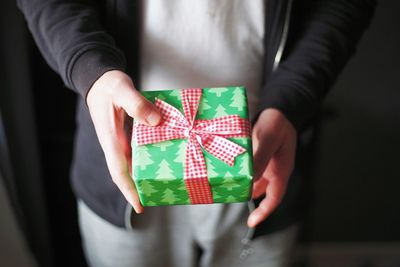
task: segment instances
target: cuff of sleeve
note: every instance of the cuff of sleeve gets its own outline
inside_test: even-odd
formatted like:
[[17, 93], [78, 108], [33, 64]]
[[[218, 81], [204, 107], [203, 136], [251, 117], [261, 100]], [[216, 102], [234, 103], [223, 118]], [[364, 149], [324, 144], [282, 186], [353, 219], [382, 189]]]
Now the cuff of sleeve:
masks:
[[295, 90], [286, 89], [270, 88], [266, 88], [267, 92], [264, 96], [261, 107], [261, 111], [268, 108], [273, 108], [279, 110], [292, 124], [298, 133], [305, 127], [308, 121], [312, 118], [316, 111], [316, 108], [307, 98], [300, 94], [294, 94]]
[[67, 83], [85, 99], [90, 89], [97, 79], [106, 72], [112, 70], [119, 70], [124, 71], [126, 66], [125, 58], [122, 53], [118, 53], [110, 49], [105, 48], [93, 47], [94, 48], [89, 48], [75, 56], [75, 60], [71, 61], [70, 67], [67, 71]]

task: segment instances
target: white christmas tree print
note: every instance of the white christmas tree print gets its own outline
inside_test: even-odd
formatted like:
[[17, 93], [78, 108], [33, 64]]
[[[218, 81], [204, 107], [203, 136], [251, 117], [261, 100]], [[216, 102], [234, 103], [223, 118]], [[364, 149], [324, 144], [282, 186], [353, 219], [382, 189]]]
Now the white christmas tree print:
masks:
[[226, 198], [226, 202], [229, 203], [236, 202], [237, 200], [234, 196], [230, 195]]
[[216, 191], [212, 192], [213, 200], [218, 201], [220, 201], [222, 197], [223, 196], [221, 196], [216, 192], [214, 192]]
[[179, 144], [177, 153], [176, 154], [176, 159], [175, 157], [174, 162], [179, 163], [184, 163], [186, 154], [187, 142], [183, 140], [180, 144]]
[[169, 94], [169, 96], [175, 97], [179, 100], [180, 98], [181, 90], [172, 90]]
[[228, 190], [228, 191], [232, 191], [234, 188], [239, 187], [240, 187], [237, 183], [233, 178], [231, 173], [227, 172], [224, 177], [224, 181], [222, 185], [222, 187]]
[[207, 172], [209, 177], [217, 177], [218, 175], [218, 174], [215, 170], [215, 166], [213, 165], [211, 160], [209, 160], [207, 166]]
[[157, 192], [158, 191], [154, 189], [154, 188], [149, 181], [145, 180], [143, 180], [140, 185], [141, 185], [142, 192], [147, 196], [151, 196], [152, 194]]
[[178, 199], [174, 192], [171, 190], [167, 188], [164, 192], [162, 197], [161, 201], [169, 204], [174, 204]]
[[215, 118], [226, 116], [229, 115], [226, 112], [225, 108], [221, 105], [218, 105], [216, 109]]
[[166, 148], [169, 146], [173, 145], [173, 142], [169, 141], [162, 141], [164, 142], [160, 142], [152, 145], [155, 147], [161, 148], [159, 149], [162, 151], [166, 151]]
[[177, 190], [182, 191], [186, 191], [187, 189], [184, 181], [182, 181], [182, 182], [177, 189]]
[[242, 194], [239, 196], [243, 198], [248, 198], [250, 193], [248, 188], [246, 188], [248, 187], [244, 188]]
[[146, 202], [147, 206], [156, 206], [157, 204], [155, 202], [151, 201], [148, 201]]
[[156, 173], [156, 179], [164, 179], [173, 177], [173, 173], [170, 167], [168, 162], [166, 160], [162, 160]]
[[198, 114], [202, 115], [203, 114], [205, 110], [209, 110], [212, 107], [208, 104], [208, 100], [205, 98], [204, 97], [201, 101], [200, 106], [199, 104]]
[[216, 94], [216, 97], [221, 97], [224, 92], [228, 91], [228, 89], [226, 88], [212, 88], [208, 90], [211, 94], [212, 93]]
[[245, 146], [249, 143], [249, 139], [247, 138], [241, 137], [237, 137], [239, 138], [235, 138], [235, 140], [238, 144], [239, 142], [239, 145]]
[[249, 153], [244, 153], [243, 157], [242, 155], [242, 159], [241, 161], [239, 174], [244, 175], [245, 175], [245, 176], [250, 174], [249, 169]]
[[232, 102], [230, 105], [230, 107], [234, 107], [241, 111], [243, 110], [246, 104], [244, 92], [240, 87], [236, 87], [233, 93]]
[[134, 160], [135, 164], [140, 167], [140, 170], [144, 170], [148, 167], [147, 166], [152, 164], [155, 162], [151, 159], [151, 155], [148, 151], [148, 148], [145, 146], [137, 146], [137, 154], [136, 152], [137, 159]]

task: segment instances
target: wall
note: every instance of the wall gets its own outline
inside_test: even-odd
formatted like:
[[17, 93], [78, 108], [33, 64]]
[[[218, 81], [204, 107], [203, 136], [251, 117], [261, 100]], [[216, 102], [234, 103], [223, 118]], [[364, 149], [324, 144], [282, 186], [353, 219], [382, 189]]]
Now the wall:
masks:
[[372, 24], [362, 40], [357, 53], [345, 70], [325, 102], [325, 110], [331, 110], [337, 115], [323, 121], [317, 157], [318, 161], [314, 186], [315, 198], [310, 215], [308, 239], [313, 241], [346, 242], [361, 242], [400, 241], [400, 170], [400, 130], [400, 33], [399, 29], [400, 21], [400, 1], [380, 1]]

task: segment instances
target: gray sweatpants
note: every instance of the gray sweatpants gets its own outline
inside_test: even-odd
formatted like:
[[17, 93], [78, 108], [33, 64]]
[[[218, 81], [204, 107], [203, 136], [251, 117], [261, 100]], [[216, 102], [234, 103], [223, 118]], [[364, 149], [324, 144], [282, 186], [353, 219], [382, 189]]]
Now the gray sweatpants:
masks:
[[[90, 266], [97, 267], [188, 267], [196, 266], [205, 267], [265, 266], [270, 267], [286, 267], [289, 263], [291, 252], [297, 232], [297, 226], [290, 227], [280, 232], [258, 237], [251, 241], [248, 239], [252, 233], [245, 224], [249, 213], [248, 204], [242, 203], [225, 205], [221, 204], [188, 206], [174, 206], [146, 208], [144, 214], [140, 215], [132, 214], [130, 229], [124, 229], [114, 226], [98, 216], [80, 200], [78, 206], [80, 227], [86, 257]], [[199, 247], [203, 253], [199, 255]]]

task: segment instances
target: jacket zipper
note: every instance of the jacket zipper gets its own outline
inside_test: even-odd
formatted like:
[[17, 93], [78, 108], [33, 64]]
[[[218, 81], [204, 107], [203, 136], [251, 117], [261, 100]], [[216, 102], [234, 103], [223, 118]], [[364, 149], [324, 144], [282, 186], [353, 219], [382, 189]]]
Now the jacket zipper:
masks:
[[272, 71], [276, 70], [281, 60], [283, 53], [287, 40], [289, 29], [291, 13], [293, 2], [293, 0], [288, 0], [285, 16], [281, 39], [274, 60]]
[[[253, 249], [251, 246], [251, 241], [254, 235], [255, 229], [256, 228], [250, 228], [248, 227], [246, 235], [242, 238], [241, 242], [242, 244], [242, 250], [239, 256], [240, 260], [244, 260], [255, 251]], [[250, 200], [247, 204], [248, 206], [249, 214], [251, 214], [255, 209], [255, 204], [253, 200]]]

